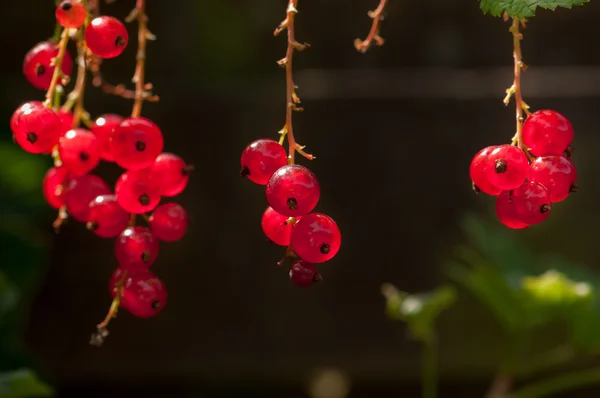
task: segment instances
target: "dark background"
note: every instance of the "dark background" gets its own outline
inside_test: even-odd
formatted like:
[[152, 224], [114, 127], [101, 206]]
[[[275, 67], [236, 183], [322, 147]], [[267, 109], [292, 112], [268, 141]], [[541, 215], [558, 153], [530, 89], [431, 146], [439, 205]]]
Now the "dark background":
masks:
[[[274, 62], [284, 55], [286, 39], [272, 37], [273, 29], [285, 15], [286, 0], [147, 1], [151, 29], [159, 39], [148, 48], [147, 75], [161, 97], [160, 104], [146, 104], [142, 113], [162, 127], [168, 151], [177, 153], [197, 167], [187, 190], [176, 200], [186, 207], [193, 221], [184, 241], [163, 245], [154, 270], [170, 288], [167, 309], [153, 320], [139, 320], [123, 311], [110, 327], [111, 335], [101, 350], [88, 345], [89, 336], [108, 309], [107, 281], [115, 266], [112, 241], [97, 238], [72, 221], [55, 237], [50, 229], [54, 214], [47, 209], [29, 217], [41, 231], [38, 262], [43, 270], [36, 287], [26, 298], [34, 306], [23, 323], [29, 354], [36, 358], [44, 377], [57, 386], [60, 397], [305, 397], [308, 382], [319, 368], [340, 368], [353, 382], [351, 397], [418, 396], [419, 346], [408, 339], [403, 325], [386, 320], [380, 285], [390, 281], [406, 291], [429, 290], [445, 278], [440, 268], [462, 238], [458, 221], [472, 210], [491, 218], [493, 199], [473, 195], [467, 169], [473, 154], [484, 146], [508, 142], [514, 133], [514, 107], [504, 108], [501, 100], [512, 79], [512, 44], [507, 22], [481, 14], [476, 0], [391, 1], [383, 27], [386, 44], [363, 55], [353, 50], [353, 39], [365, 36], [371, 24], [365, 13], [376, 6], [376, 0], [300, 1], [296, 37], [313, 45], [295, 58], [296, 83], [306, 112], [294, 115], [297, 140], [318, 157], [309, 165], [321, 181], [322, 195], [318, 210], [334, 217], [344, 234], [340, 254], [320, 269], [326, 281], [307, 292], [296, 289], [276, 263], [283, 251], [267, 243], [260, 229], [260, 218], [266, 206], [263, 188], [238, 178], [240, 152], [250, 141], [262, 137], [274, 138], [284, 122], [285, 96], [284, 75]], [[568, 116], [576, 129], [575, 159], [580, 175], [581, 193], [556, 207], [545, 225], [516, 233], [537, 250], [557, 252], [577, 261], [597, 266], [598, 170], [595, 157], [600, 99], [600, 54], [595, 46], [600, 33], [600, 2], [593, 2], [584, 7], [554, 12], [539, 11], [525, 32], [524, 56], [531, 69], [524, 74], [524, 97], [534, 109], [553, 108]], [[442, 320], [442, 396], [480, 397], [496, 366], [495, 323], [479, 308], [452, 310]], [[32, 45], [52, 35], [54, 1], [1, 2], [3, 51], [0, 67], [0, 111], [5, 122], [4, 139], [9, 143], [8, 119], [21, 102], [42, 98], [43, 93], [29, 86], [21, 73], [23, 55]], [[105, 75], [114, 82], [128, 82], [134, 69], [136, 27], [131, 25], [131, 45], [121, 57], [104, 63]], [[93, 114], [130, 112], [131, 102], [104, 95], [90, 86], [85, 106]], [[124, 18], [135, 3], [131, 0], [102, 5], [102, 12]], [[98, 172], [113, 182], [119, 174], [117, 168], [103, 164]]]

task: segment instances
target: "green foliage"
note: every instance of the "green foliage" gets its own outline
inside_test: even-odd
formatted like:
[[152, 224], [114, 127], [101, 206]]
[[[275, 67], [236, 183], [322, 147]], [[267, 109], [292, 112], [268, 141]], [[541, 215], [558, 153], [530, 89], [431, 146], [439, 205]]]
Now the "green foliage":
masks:
[[40, 380], [38, 378], [33, 372], [27, 369], [21, 369], [6, 373], [0, 373], [0, 398], [24, 398], [49, 397], [54, 394], [53, 389]]
[[442, 286], [431, 292], [419, 294], [410, 294], [398, 290], [392, 285], [387, 284], [383, 286], [382, 291], [387, 300], [386, 311], [389, 317], [393, 319], [401, 320], [407, 323], [413, 336], [420, 341], [429, 341], [433, 338], [435, 330], [435, 323], [441, 312], [450, 307], [456, 300], [456, 291], [454, 287], [450, 286]]
[[559, 7], [571, 9], [574, 6], [582, 5], [589, 2], [591, 0], [480, 0], [480, 6], [485, 14], [489, 13], [494, 16], [501, 16], [505, 12], [511, 17], [526, 18], [534, 16], [538, 7], [545, 9], [554, 10]]
[[0, 323], [1, 325], [4, 315], [6, 314], [16, 306], [18, 299], [18, 294], [16, 286], [10, 281], [8, 279], [4, 273], [0, 271]]

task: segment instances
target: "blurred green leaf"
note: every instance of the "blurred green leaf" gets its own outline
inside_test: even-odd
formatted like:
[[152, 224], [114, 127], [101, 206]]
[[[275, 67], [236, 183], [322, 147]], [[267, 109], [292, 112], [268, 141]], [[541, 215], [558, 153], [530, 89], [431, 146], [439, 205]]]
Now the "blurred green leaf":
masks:
[[16, 144], [2, 142], [0, 145], [0, 186], [10, 194], [17, 196], [26, 196], [30, 194], [40, 192], [40, 182], [44, 175], [46, 166], [43, 158], [34, 156], [21, 150]]
[[38, 378], [37, 375], [28, 369], [20, 369], [15, 371], [0, 374], [0, 398], [24, 398], [45, 397], [49, 397], [54, 395], [52, 388]]
[[442, 286], [431, 292], [418, 294], [410, 294], [400, 291], [390, 284], [387, 284], [382, 287], [382, 291], [387, 300], [386, 311], [390, 318], [402, 320], [407, 323], [414, 337], [421, 341], [429, 341], [433, 338], [435, 329], [435, 323], [441, 312], [453, 305], [457, 296], [455, 288], [451, 286]]
[[4, 273], [0, 271], [0, 323], [2, 322], [4, 315], [15, 307], [18, 301], [18, 294], [16, 286], [10, 281], [8, 279]]

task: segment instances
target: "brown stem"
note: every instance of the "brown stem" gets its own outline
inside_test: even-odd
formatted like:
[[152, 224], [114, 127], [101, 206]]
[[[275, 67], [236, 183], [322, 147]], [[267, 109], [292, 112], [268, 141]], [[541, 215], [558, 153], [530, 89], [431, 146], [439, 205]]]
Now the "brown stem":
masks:
[[72, 92], [68, 95], [68, 99], [63, 108], [68, 109], [74, 104], [73, 119], [73, 128], [78, 127], [85, 112], [83, 103], [86, 84], [87, 71], [86, 56], [87, 49], [83, 37], [83, 33], [80, 31], [77, 44], [78, 48], [78, 56], [77, 61], [78, 65], [77, 76], [75, 87]]
[[136, 69], [132, 81], [136, 85], [135, 92], [135, 100], [131, 117], [138, 117], [141, 115], [144, 98], [145, 87], [144, 82], [145, 67], [146, 51], [146, 47], [148, 36], [147, 22], [148, 18], [145, 12], [145, 0], [137, 0], [136, 7], [138, 26], [138, 49], [136, 59]]
[[514, 380], [512, 376], [508, 374], [500, 372], [496, 375], [493, 381], [491, 386], [486, 395], [486, 398], [505, 398], [512, 388]]
[[98, 346], [101, 346], [109, 333], [107, 328], [111, 320], [116, 317], [120, 306], [120, 301], [125, 281], [127, 277], [127, 271], [124, 271], [122, 276], [119, 280], [115, 285], [115, 296], [104, 319], [101, 323], [97, 325], [97, 332], [91, 336], [90, 344]]
[[384, 39], [380, 35], [380, 24], [383, 19], [382, 15], [384, 11], [386, 6], [387, 0], [380, 0], [379, 6], [374, 10], [368, 13], [369, 17], [373, 19], [373, 21], [370, 32], [365, 40], [356, 39], [354, 43], [355, 47], [359, 52], [364, 53], [370, 48], [374, 41], [376, 45], [381, 46], [384, 44]]
[[50, 85], [45, 97], [45, 102], [44, 104], [48, 107], [52, 107], [52, 101], [54, 97], [58, 84], [59, 80], [62, 75], [62, 63], [64, 56], [66, 52], [66, 48], [69, 40], [68, 29], [63, 29], [58, 46], [59, 51], [53, 62], [55, 68], [53, 74]]
[[297, 6], [298, 0], [289, 0], [286, 19], [278, 26], [274, 33], [275, 37], [287, 28], [287, 47], [286, 56], [277, 63], [286, 69], [286, 120], [285, 125], [281, 132], [282, 136], [281, 141], [287, 135], [289, 150], [288, 160], [291, 165], [295, 162], [295, 153], [297, 152], [311, 161], [315, 157], [303, 151], [304, 147], [298, 144], [295, 139], [293, 128], [293, 111], [302, 111], [303, 109], [297, 106], [301, 102], [295, 90], [296, 88], [293, 79], [293, 56], [295, 50], [302, 51], [310, 46], [306, 43], [300, 43], [295, 40], [295, 19], [297, 12]]

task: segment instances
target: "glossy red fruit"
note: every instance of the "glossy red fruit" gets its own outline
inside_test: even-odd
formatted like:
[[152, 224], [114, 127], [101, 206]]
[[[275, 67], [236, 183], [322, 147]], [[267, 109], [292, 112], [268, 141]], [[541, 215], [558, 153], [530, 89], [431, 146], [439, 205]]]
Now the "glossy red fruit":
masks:
[[116, 183], [115, 190], [118, 202], [122, 208], [131, 213], [140, 214], [152, 211], [159, 203], [161, 199], [160, 188], [148, 169], [137, 171], [128, 171], [122, 174]]
[[541, 110], [534, 113], [527, 118], [523, 126], [523, 133], [522, 131], [523, 142], [535, 156], [562, 155], [572, 142], [574, 137], [574, 133], [572, 125], [564, 116], [557, 112], [552, 110]]
[[275, 172], [270, 179], [266, 187], [266, 195], [268, 203], [276, 212], [286, 216], [293, 217], [302, 216], [313, 210], [319, 200], [320, 194], [320, 187], [316, 176], [306, 167], [294, 164], [282, 167]]
[[64, 111], [66, 110], [59, 109], [57, 113], [61, 121], [61, 135], [65, 134], [65, 133], [73, 128], [74, 120], [73, 114], [69, 111]]
[[10, 123], [10, 127], [13, 134], [17, 131], [17, 124], [19, 119], [22, 114], [30, 109], [39, 107], [43, 107], [43, 103], [39, 101], [30, 101], [19, 106], [14, 112], [11, 118]]
[[529, 169], [529, 163], [527, 157], [523, 151], [516, 146], [508, 145], [500, 145], [491, 150], [485, 162], [485, 170], [490, 184], [494, 187], [504, 190], [510, 190], [519, 187], [526, 179]]
[[[23, 72], [28, 81], [34, 86], [40, 89], [47, 90], [50, 86], [55, 67], [52, 63], [54, 58], [58, 55], [59, 50], [56, 44], [49, 42], [41, 42], [32, 48], [25, 56], [23, 67]], [[69, 53], [65, 53], [62, 61], [61, 68], [64, 75], [68, 76], [72, 73], [73, 61]]]
[[169, 153], [163, 153], [157, 157], [151, 168], [151, 172], [159, 185], [161, 189], [161, 195], [170, 197], [178, 195], [184, 190], [188, 183], [190, 173], [193, 168], [185, 163], [179, 156]]
[[95, 134], [99, 141], [100, 145], [100, 153], [101, 159], [111, 162], [114, 161], [114, 156], [111, 149], [111, 142], [112, 135], [116, 127], [120, 125], [124, 118], [115, 114], [105, 114], [96, 119], [90, 128], [91, 132]]
[[80, 1], [74, 0], [63, 0], [57, 7], [55, 13], [57, 21], [62, 27], [67, 28], [77, 29], [81, 27], [84, 23], [87, 16], [87, 12], [85, 7]]
[[284, 148], [276, 141], [268, 139], [260, 139], [253, 142], [244, 149], [241, 159], [241, 175], [260, 185], [266, 185], [273, 174], [280, 168], [287, 165], [287, 154]]
[[64, 197], [63, 195], [65, 187], [64, 186], [67, 181], [68, 171], [65, 167], [52, 167], [47, 172], [43, 180], [43, 195], [49, 205], [56, 209], [61, 208], [64, 204]]
[[303, 217], [297, 222], [292, 230], [291, 241], [291, 246], [296, 254], [304, 260], [313, 263], [322, 263], [331, 259], [338, 253], [341, 243], [341, 233], [335, 221], [325, 214], [317, 213], [312, 213]]
[[61, 133], [62, 125], [59, 116], [51, 109], [44, 107], [29, 107], [22, 111], [16, 123], [16, 128], [13, 132], [15, 140], [25, 151], [36, 154], [45, 153], [50, 153], [59, 140]]
[[142, 273], [134, 273], [131, 278], [127, 278], [127, 282], [124, 286], [121, 303], [124, 308], [136, 317], [143, 318], [149, 318], [154, 316], [161, 312], [165, 306], [168, 294], [165, 286], [163, 282], [151, 272], [147, 271]]
[[538, 183], [529, 181], [512, 191], [511, 198], [518, 219], [527, 224], [532, 225], [543, 222], [549, 215], [551, 210], [551, 202], [546, 188]]
[[551, 203], [559, 202], [567, 198], [570, 193], [574, 190], [574, 185], [577, 179], [577, 170], [570, 160], [562, 156], [548, 156], [538, 158], [530, 165], [529, 180], [539, 183], [547, 189]]
[[122, 53], [127, 46], [129, 37], [126, 28], [122, 22], [115, 18], [107, 16], [102, 16], [94, 19], [90, 22], [85, 31], [85, 40], [88, 47], [91, 52], [98, 57], [107, 59], [116, 57]]
[[291, 237], [293, 223], [290, 217], [282, 215], [278, 213], [270, 207], [268, 207], [262, 217], [261, 224], [263, 231], [269, 240], [278, 245], [283, 246], [289, 246]]
[[491, 182], [495, 167], [494, 163], [489, 161], [488, 159], [491, 153], [498, 147], [496, 146], [489, 146], [478, 152], [473, 159], [470, 166], [470, 176], [476, 191], [480, 191], [493, 196], [499, 195], [502, 190], [494, 186], [493, 186]]
[[111, 190], [109, 186], [98, 176], [88, 174], [83, 176], [71, 179], [67, 183], [63, 194], [66, 207], [69, 215], [76, 220], [85, 223], [89, 221], [90, 209], [89, 205], [92, 200], [101, 195], [110, 194]]
[[90, 202], [89, 207], [90, 207], [87, 228], [99, 236], [105, 238], [110, 238], [115, 237], [121, 233], [127, 226], [129, 221], [129, 215], [118, 203], [115, 195], [100, 195]]
[[155, 262], [158, 255], [159, 247], [159, 241], [148, 228], [140, 227], [128, 227], [120, 233], [115, 243], [115, 254], [120, 267], [126, 270], [144, 270], [148, 268]]
[[496, 204], [496, 213], [499, 220], [506, 226], [513, 229], [522, 229], [528, 227], [529, 225], [521, 220], [518, 215], [516, 211], [514, 203], [512, 200], [512, 191], [504, 191], [497, 197]]
[[168, 242], [173, 242], [182, 239], [187, 231], [188, 223], [188, 216], [186, 211], [181, 205], [174, 203], [167, 203], [157, 207], [149, 219], [149, 225], [152, 232], [158, 239]]
[[68, 168], [73, 176], [80, 176], [88, 173], [96, 167], [100, 160], [100, 150], [99, 143], [95, 135], [89, 131], [81, 128], [77, 128], [68, 131], [59, 141], [59, 153], [64, 167]]
[[162, 133], [156, 124], [145, 118], [140, 117], [138, 118], [126, 118], [120, 125], [114, 129], [111, 140], [111, 151], [117, 164], [122, 167], [129, 170], [140, 170], [148, 167], [152, 165], [163, 150], [164, 143]]
[[314, 265], [305, 261], [301, 261], [294, 263], [290, 270], [289, 276], [291, 281], [297, 286], [304, 289], [308, 289], [310, 287], [315, 283], [322, 281], [322, 276], [318, 272]]

